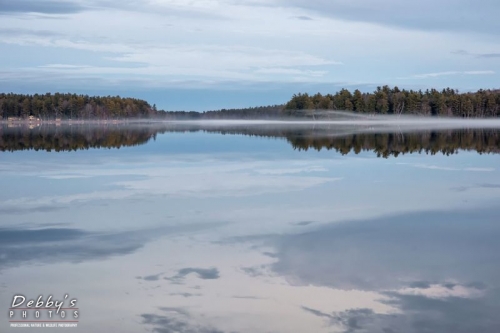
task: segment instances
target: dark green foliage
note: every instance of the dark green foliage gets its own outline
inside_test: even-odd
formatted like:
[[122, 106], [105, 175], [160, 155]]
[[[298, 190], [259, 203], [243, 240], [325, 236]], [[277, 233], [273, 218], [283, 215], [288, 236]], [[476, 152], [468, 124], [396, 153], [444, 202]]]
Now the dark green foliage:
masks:
[[500, 90], [480, 90], [474, 93], [466, 93], [460, 94], [455, 90], [448, 88], [441, 91], [433, 89], [424, 91], [401, 90], [397, 87], [391, 88], [387, 86], [379, 87], [372, 93], [362, 93], [356, 89], [352, 95], [348, 90], [343, 89], [333, 95], [329, 94], [324, 96], [319, 93], [311, 97], [307, 94], [296, 94], [285, 106], [284, 115], [301, 115], [305, 112], [296, 113], [295, 110], [344, 110], [362, 113], [393, 114], [409, 114], [464, 117], [495, 117], [500, 116]]
[[11, 93], [7, 94], [0, 94], [0, 119], [4, 119], [10, 117], [25, 118], [31, 115], [42, 120], [59, 118], [64, 119], [110, 119], [126, 117], [148, 117], [156, 114], [155, 108], [150, 106], [146, 101], [130, 98], [122, 98], [118, 96], [111, 96], [103, 97], [83, 95], [57, 93], [53, 94], [48, 93], [44, 95], [29, 95], [15, 94]]

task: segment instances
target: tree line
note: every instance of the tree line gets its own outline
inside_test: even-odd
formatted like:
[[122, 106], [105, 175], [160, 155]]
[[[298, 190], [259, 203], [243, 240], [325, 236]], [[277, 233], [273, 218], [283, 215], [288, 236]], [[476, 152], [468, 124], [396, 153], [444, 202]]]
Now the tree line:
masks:
[[353, 92], [343, 89], [334, 94], [295, 94], [286, 104], [236, 109], [225, 109], [201, 112], [189, 111], [171, 111], [157, 110], [156, 105], [151, 106], [148, 102], [139, 99], [116, 96], [93, 96], [64, 93], [28, 94], [0, 93], [0, 119], [6, 119], [11, 117], [24, 119], [30, 116], [42, 119], [106, 119], [129, 118], [158, 118], [167, 120], [226, 119], [274, 119], [293, 116], [300, 117], [321, 116], [320, 110], [334, 110], [351, 111], [363, 114], [409, 114], [464, 117], [500, 117], [500, 90], [480, 90], [476, 92], [460, 93], [456, 90], [448, 88], [439, 91], [435, 89], [425, 90], [401, 90], [397, 87], [382, 86], [371, 93], [362, 93], [359, 89]]
[[360, 113], [393, 114], [411, 114], [441, 116], [470, 117], [495, 117], [500, 116], [500, 90], [480, 90], [476, 92], [460, 93], [456, 90], [448, 88], [439, 91], [435, 89], [425, 90], [401, 90], [397, 87], [382, 86], [371, 93], [363, 93], [358, 89], [351, 93], [348, 89], [343, 89], [334, 94], [323, 95], [319, 93], [313, 95], [299, 93], [294, 95], [284, 108], [284, 113], [288, 115], [296, 115], [298, 110], [308, 110], [310, 115], [314, 115], [314, 110], [339, 110], [352, 111]]
[[52, 93], [30, 95], [9, 93], [10, 94], [0, 93], [0, 119], [5, 119], [10, 117], [19, 118], [25, 118], [32, 116], [42, 119], [103, 119], [125, 118], [148, 117], [157, 115], [156, 106], [151, 107], [149, 103], [143, 100], [131, 98], [123, 98], [119, 96], [94, 96], [60, 93], [50, 94]]
[[189, 111], [159, 111], [158, 116], [165, 119], [186, 120], [218, 119], [274, 119], [282, 117], [284, 105], [272, 105], [268, 106], [264, 106], [234, 109], [227, 109], [213, 110], [201, 112]]

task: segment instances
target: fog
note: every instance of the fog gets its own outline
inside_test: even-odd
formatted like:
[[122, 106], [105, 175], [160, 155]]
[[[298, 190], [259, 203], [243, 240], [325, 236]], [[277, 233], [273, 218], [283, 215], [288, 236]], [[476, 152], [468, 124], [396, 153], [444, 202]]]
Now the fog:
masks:
[[27, 122], [9, 123], [0, 121], [0, 133], [7, 133], [16, 129], [29, 130], [33, 132], [40, 130], [51, 132], [69, 132], [84, 130], [144, 130], [157, 132], [172, 131], [228, 131], [252, 134], [264, 132], [270, 135], [293, 131], [298, 134], [307, 131], [307, 136], [319, 136], [332, 137], [363, 133], [405, 133], [425, 131], [476, 129], [500, 129], [500, 118], [454, 118], [419, 116], [403, 115], [382, 115], [362, 114], [344, 111], [316, 110], [313, 117], [305, 112], [303, 117], [289, 117], [278, 119], [216, 119], [176, 120], [153, 118], [133, 119], [93, 120], [63, 121], [59, 123], [51, 122], [42, 122], [34, 125]]
[[334, 117], [318, 119], [291, 118], [275, 120], [245, 120], [241, 119], [227, 120], [180, 120], [158, 121], [166, 125], [184, 126], [187, 128], [210, 129], [215, 127], [234, 128], [257, 128], [255, 127], [270, 129], [300, 129], [317, 130], [322, 132], [327, 131], [332, 135], [338, 134], [343, 135], [351, 133], [374, 132], [382, 133], [389, 132], [408, 132], [428, 130], [467, 129], [496, 129], [500, 128], [500, 119], [494, 118], [473, 118], [475, 119], [408, 116], [404, 115], [400, 116], [391, 115], [385, 116], [375, 115], [361, 115], [353, 113], [338, 111], [324, 111], [325, 114], [340, 116], [335, 118]]

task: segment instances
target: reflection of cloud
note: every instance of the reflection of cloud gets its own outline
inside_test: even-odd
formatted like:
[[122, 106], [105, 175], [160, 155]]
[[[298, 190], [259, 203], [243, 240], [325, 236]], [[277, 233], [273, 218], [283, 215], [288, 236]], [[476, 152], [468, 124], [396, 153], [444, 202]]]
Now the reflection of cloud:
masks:
[[[123, 199], [132, 197], [157, 195], [159, 196], [190, 197], [247, 196], [268, 193], [278, 193], [302, 190], [323, 184], [340, 180], [340, 178], [326, 177], [320, 177], [310, 173], [328, 170], [323, 166], [319, 166], [311, 163], [291, 168], [283, 168], [281, 163], [270, 161], [225, 162], [215, 161], [207, 157], [200, 156], [207, 159], [203, 165], [188, 163], [173, 163], [160, 158], [155, 163], [163, 162], [167, 164], [163, 167], [157, 167], [152, 160], [150, 165], [142, 161], [135, 167], [128, 162], [126, 169], [119, 165], [113, 168], [106, 167], [78, 169], [75, 165], [69, 173], [59, 170], [38, 171], [36, 176], [64, 181], [70, 181], [74, 178], [106, 177], [109, 185], [96, 191], [63, 195], [15, 198], [4, 201], [1, 210], [24, 211], [38, 207], [66, 206], [76, 202], [82, 202]], [[25, 175], [35, 175], [30, 171], [26, 171]], [[116, 177], [120, 177], [125, 180], [116, 181]]]
[[315, 309], [310, 308], [303, 306], [302, 307], [303, 310], [312, 314], [316, 316], [332, 319], [334, 318], [332, 315], [325, 313]]
[[[268, 266], [266, 265], [257, 265], [259, 266], [247, 267], [242, 267], [241, 270], [251, 277], [256, 277], [260, 276], [269, 275], [268, 268]], [[272, 255], [266, 253], [267, 255], [272, 257]]]
[[141, 247], [148, 239], [143, 236], [133, 237], [131, 233], [102, 234], [83, 231], [78, 229], [60, 228], [53, 228], [32, 230], [24, 229], [16, 229], [0, 229], [0, 270], [9, 266], [17, 266], [22, 263], [27, 262], [48, 262], [69, 261], [76, 262], [99, 259], [104, 259], [113, 255], [122, 255], [131, 253]]
[[401, 312], [386, 314], [379, 314], [370, 309], [350, 309], [345, 311], [328, 313], [302, 306], [302, 309], [316, 316], [324, 318], [329, 325], [342, 327], [344, 333], [365, 332], [372, 332], [389, 333], [393, 332], [418, 333], [434, 332], [451, 333], [461, 333], [480, 332], [489, 333], [498, 332], [500, 328], [500, 320], [497, 314], [500, 309], [500, 306], [497, 301], [500, 297], [498, 290], [484, 299], [472, 299], [457, 297], [453, 297], [446, 299], [429, 298], [421, 295], [403, 295], [395, 293], [386, 293], [392, 298], [382, 302], [398, 308]]
[[301, 168], [293, 168], [271, 169], [264, 169], [256, 170], [258, 173], [266, 175], [274, 175], [295, 174], [301, 173], [316, 172], [324, 172], [328, 171], [328, 169], [322, 166], [316, 166], [312, 165], [314, 166], [308, 166]]
[[497, 209], [488, 208], [484, 209], [445, 212], [427, 212], [411, 213], [319, 226], [313, 230], [287, 235], [263, 236], [264, 245], [273, 247], [277, 261], [271, 266], [274, 271], [300, 284], [329, 286], [342, 289], [391, 290], [407, 287], [413, 282], [430, 281], [434, 284], [452, 279], [463, 285], [475, 282], [481, 282], [491, 286], [500, 283], [500, 269], [496, 264], [500, 259], [500, 227]]
[[155, 275], [143, 276], [145, 277], [138, 276], [137, 279], [141, 279], [147, 281], [158, 281], [160, 277], [163, 273], [160, 273]]
[[48, 263], [64, 261], [75, 262], [81, 262], [91, 260], [101, 260], [116, 255], [124, 255], [132, 253], [154, 239], [171, 233], [175, 233], [206, 228], [206, 226], [189, 225], [176, 227], [167, 227], [145, 230], [108, 233], [92, 232], [70, 228], [49, 228], [39, 229], [17, 228], [0, 228], [0, 270], [13, 266], [18, 266], [25, 263]]
[[460, 169], [448, 167], [438, 166], [432, 165], [418, 164], [413, 166], [420, 168], [434, 170], [452, 171], [459, 171]]
[[[364, 332], [367, 327], [371, 333], [372, 329], [366, 326], [371, 326], [374, 322], [373, 318], [375, 315], [374, 311], [370, 309], [350, 309], [343, 312], [337, 313], [328, 314], [318, 310], [302, 306], [303, 310], [312, 314], [316, 316], [328, 319], [330, 325], [340, 326], [344, 328], [346, 333], [350, 333], [360, 331]], [[384, 330], [382, 331], [385, 333], [388, 331]], [[381, 315], [385, 317], [387, 315]]]
[[496, 170], [493, 168], [470, 167], [468, 168], [460, 168], [441, 166], [432, 165], [424, 164], [420, 164], [400, 163], [396, 163], [399, 165], [407, 165], [412, 166], [418, 168], [434, 170], [453, 171], [459, 171], [480, 172], [492, 172]]
[[320, 225], [313, 230], [285, 235], [263, 236], [260, 241], [248, 237], [248, 241], [274, 247], [277, 261], [269, 267], [295, 285], [329, 286], [346, 290], [356, 289], [379, 292], [390, 299], [379, 301], [391, 307], [398, 312], [379, 314], [370, 309], [353, 309], [341, 312], [331, 312], [309, 306], [301, 307], [304, 311], [322, 318], [333, 327], [340, 327], [346, 332], [404, 332], [413, 333], [436, 332], [462, 333], [469, 332], [497, 332], [500, 327], [500, 318], [497, 314], [500, 310], [500, 269], [497, 264], [500, 260], [500, 225], [498, 221], [498, 208], [485, 208], [471, 210], [409, 213], [357, 221]]
[[187, 267], [189, 268], [184, 268], [179, 270], [177, 274], [171, 277], [165, 277], [164, 279], [172, 281], [178, 283], [183, 280], [186, 276], [193, 273], [197, 275], [199, 277], [198, 278], [206, 280], [217, 279], [220, 277], [218, 268], [193, 268]]
[[437, 283], [435, 284], [428, 284], [423, 288], [415, 287], [403, 288], [396, 291], [398, 294], [405, 295], [419, 295], [424, 296], [430, 298], [445, 298], [454, 297], [471, 298], [475, 298], [483, 296], [483, 291], [472, 286], [463, 285], [459, 285], [454, 283], [443, 283], [441, 284]]
[[191, 293], [183, 292], [185, 293], [171, 293], [168, 295], [175, 296], [181, 296], [185, 298], [195, 297], [202, 296], [202, 294], [198, 293], [195, 294]]
[[234, 295], [236, 296], [232, 296], [232, 298], [239, 299], [244, 299], [255, 300], [259, 300], [266, 299], [266, 298], [254, 296], [240, 296]]
[[204, 327], [195, 322], [186, 311], [182, 309], [170, 308], [159, 308], [166, 313], [161, 315], [153, 314], [141, 314], [143, 324], [153, 326], [152, 332], [163, 333], [172, 333], [176, 332], [189, 333], [223, 333], [223, 332], [214, 328]]

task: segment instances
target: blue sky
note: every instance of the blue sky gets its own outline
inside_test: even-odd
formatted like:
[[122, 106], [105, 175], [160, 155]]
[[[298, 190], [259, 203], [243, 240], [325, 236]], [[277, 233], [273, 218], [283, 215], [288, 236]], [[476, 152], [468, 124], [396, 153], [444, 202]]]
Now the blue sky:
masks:
[[397, 0], [240, 0], [125, 0], [121, 1], [97, 0], [0, 0], [0, 91], [26, 93], [61, 91], [104, 95], [113, 94], [143, 98], [167, 110], [203, 110], [284, 103], [296, 92], [334, 92], [344, 87], [368, 91], [385, 84], [407, 88], [437, 88], [450, 87], [465, 91], [487, 88], [500, 88], [500, 5], [498, 1], [440, 0], [401, 1]]

